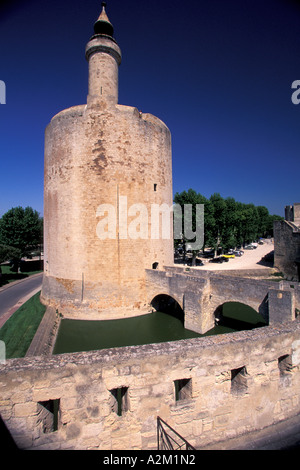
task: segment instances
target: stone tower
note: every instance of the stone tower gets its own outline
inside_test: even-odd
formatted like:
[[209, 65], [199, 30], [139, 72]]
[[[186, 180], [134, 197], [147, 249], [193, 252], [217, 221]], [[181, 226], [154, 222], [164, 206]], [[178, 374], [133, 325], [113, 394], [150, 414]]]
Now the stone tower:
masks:
[[158, 219], [150, 216], [163, 204], [168, 207], [172, 206], [171, 133], [162, 121], [152, 115], [139, 112], [137, 108], [118, 104], [118, 69], [121, 62], [121, 51], [113, 35], [113, 27], [107, 16], [103, 1], [102, 11], [94, 26], [94, 33], [86, 47], [86, 57], [89, 67], [89, 76], [87, 104], [73, 107], [62, 111], [53, 117], [45, 132], [44, 209], [44, 274], [41, 300], [47, 305], [52, 305], [69, 318], [101, 319], [118, 318], [144, 313], [147, 309], [146, 298], [145, 270], [173, 264], [173, 246], [172, 233], [167, 237], [157, 230]]

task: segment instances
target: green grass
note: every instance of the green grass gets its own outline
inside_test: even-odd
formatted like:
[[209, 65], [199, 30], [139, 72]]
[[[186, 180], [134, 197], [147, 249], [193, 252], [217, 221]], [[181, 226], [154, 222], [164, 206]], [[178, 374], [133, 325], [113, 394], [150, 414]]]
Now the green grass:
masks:
[[39, 296], [40, 298], [40, 292], [38, 292], [18, 309], [6, 322], [0, 330], [0, 340], [4, 341], [6, 349], [6, 359], [24, 357], [29, 347], [46, 310], [46, 307], [40, 303]]
[[11, 270], [10, 266], [6, 265], [1, 265], [2, 276], [2, 280], [0, 282], [0, 287], [14, 281], [26, 278], [29, 276], [42, 272], [42, 269], [34, 269], [37, 265], [38, 264], [35, 265], [31, 264], [31, 267], [28, 263], [24, 265], [27, 266], [27, 270], [26, 268], [20, 273], [15, 272]]

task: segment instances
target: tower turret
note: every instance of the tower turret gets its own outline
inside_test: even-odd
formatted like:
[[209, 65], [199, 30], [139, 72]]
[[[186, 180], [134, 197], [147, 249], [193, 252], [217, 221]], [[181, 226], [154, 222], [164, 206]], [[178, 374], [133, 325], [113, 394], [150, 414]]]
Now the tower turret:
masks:
[[91, 38], [86, 47], [85, 54], [89, 64], [89, 74], [88, 95], [87, 104], [104, 103], [108, 105], [114, 105], [118, 103], [118, 68], [121, 62], [121, 51], [116, 41], [113, 36], [114, 29], [108, 18], [105, 10], [106, 2], [102, 2], [102, 11], [98, 19], [94, 25], [94, 34]]
[[121, 51], [113, 36], [113, 26], [108, 19], [103, 2], [101, 14], [94, 25], [94, 33], [86, 47], [86, 55], [89, 65], [89, 91], [87, 103], [63, 110], [52, 118], [45, 133], [44, 232], [44, 274], [41, 301], [58, 309], [64, 317], [96, 320], [103, 319], [123, 318], [149, 312], [146, 276], [146, 270], [153, 268], [160, 269], [173, 263], [173, 235], [166, 239], [159, 227], [162, 214], [152, 220], [152, 210], [158, 211], [166, 206], [172, 208], [173, 201], [172, 190], [171, 135], [166, 125], [152, 114], [140, 113], [136, 107], [118, 104], [118, 67], [121, 61]]

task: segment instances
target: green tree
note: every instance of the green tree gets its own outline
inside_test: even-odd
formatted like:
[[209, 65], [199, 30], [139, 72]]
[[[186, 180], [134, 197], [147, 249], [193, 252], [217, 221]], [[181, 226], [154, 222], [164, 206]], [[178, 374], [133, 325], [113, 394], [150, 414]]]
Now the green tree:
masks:
[[[182, 218], [181, 222], [182, 226], [182, 237], [181, 241], [185, 246], [189, 241], [193, 243], [193, 240], [187, 240], [184, 236], [184, 205], [191, 204], [192, 206], [192, 229], [195, 233], [196, 227], [196, 204], [203, 204], [205, 209], [207, 206], [207, 200], [204, 196], [199, 193], [195, 193], [197, 192], [192, 189], [187, 190], [189, 191], [184, 191], [181, 193], [176, 193], [174, 197], [174, 202], [181, 206], [181, 216]], [[192, 250], [193, 257], [192, 260], [192, 265], [196, 264], [195, 263], [196, 257], [200, 250]], [[175, 241], [175, 246], [179, 244], [180, 240]]]
[[225, 226], [222, 241], [222, 247], [224, 251], [226, 251], [231, 248], [236, 247], [238, 243], [237, 232], [238, 234], [238, 212], [237, 210], [238, 204], [233, 197], [229, 197], [225, 199], [226, 208], [225, 213]]
[[43, 220], [39, 215], [39, 213], [30, 207], [23, 208], [21, 207], [15, 207], [5, 213], [0, 220], [0, 244], [14, 248], [20, 251], [21, 256], [25, 254], [26, 249], [40, 244], [42, 240]]
[[226, 204], [224, 200], [219, 193], [214, 193], [210, 198], [210, 202], [212, 206], [212, 212], [213, 216], [211, 237], [212, 245], [215, 251], [215, 255], [216, 255], [219, 247], [222, 246], [222, 243], [225, 236], [226, 228]]
[[20, 258], [21, 254], [21, 251], [15, 248], [5, 245], [0, 245], [0, 264], [10, 259], [16, 259]]
[[[182, 207], [182, 218], [184, 214], [183, 208], [185, 204], [193, 204], [193, 208], [198, 204], [204, 204], [204, 243], [203, 248], [208, 247], [213, 248], [216, 255], [219, 248], [226, 252], [228, 249], [246, 245], [262, 237], [273, 236], [273, 224], [274, 220], [283, 220], [282, 216], [270, 215], [267, 208], [263, 206], [256, 206], [253, 204], [247, 204], [239, 202], [231, 197], [224, 198], [218, 193], [214, 193], [208, 200], [203, 196], [192, 189], [179, 193], [175, 194], [174, 202], [178, 204]], [[193, 230], [195, 230], [195, 217], [193, 220]], [[194, 259], [197, 253], [194, 253]]]
[[269, 212], [267, 208], [263, 206], [257, 206], [258, 220], [258, 238], [266, 237], [267, 235], [269, 220], [269, 216], [270, 218]]

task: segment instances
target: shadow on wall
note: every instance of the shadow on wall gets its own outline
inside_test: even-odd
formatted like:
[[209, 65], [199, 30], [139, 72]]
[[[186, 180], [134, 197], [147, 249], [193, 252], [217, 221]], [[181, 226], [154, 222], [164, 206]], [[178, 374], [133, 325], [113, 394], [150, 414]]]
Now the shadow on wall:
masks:
[[1, 443], [2, 449], [6, 451], [18, 450], [18, 448], [13, 439], [10, 433], [2, 419], [1, 415], [0, 418], [0, 427]]

